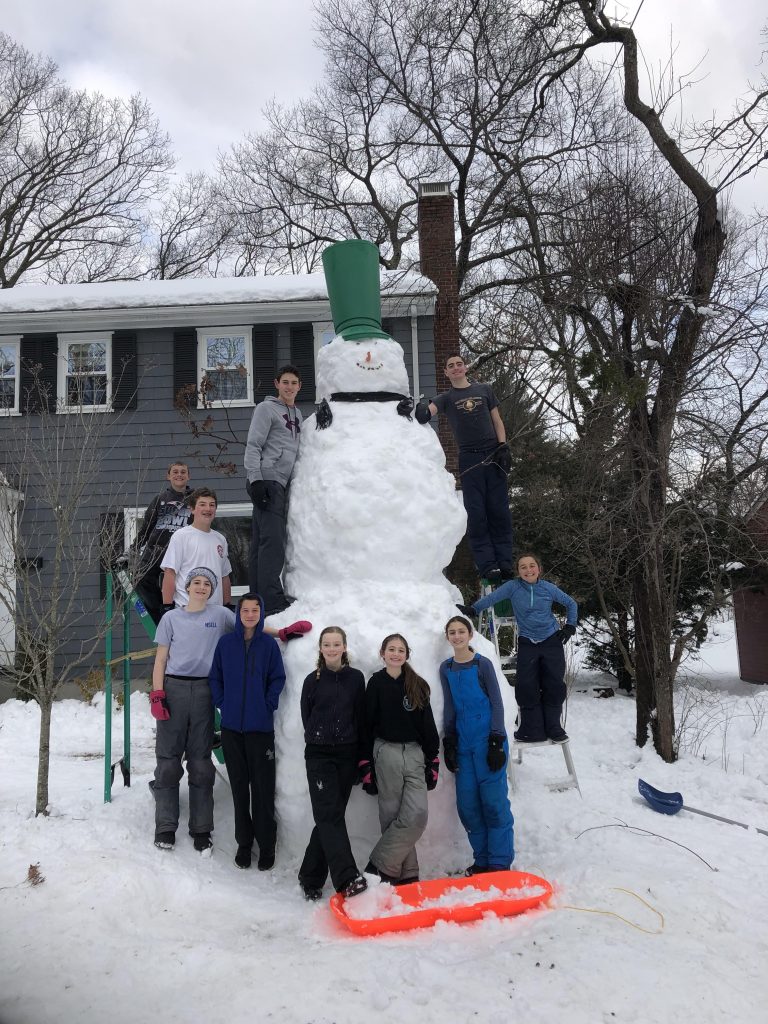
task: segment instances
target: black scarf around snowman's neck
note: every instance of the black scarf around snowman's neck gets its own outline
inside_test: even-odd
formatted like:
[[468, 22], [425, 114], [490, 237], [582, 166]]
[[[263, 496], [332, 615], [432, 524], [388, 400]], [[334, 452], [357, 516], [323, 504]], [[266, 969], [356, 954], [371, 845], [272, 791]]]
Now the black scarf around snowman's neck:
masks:
[[[414, 404], [412, 397], [388, 391], [368, 392], [345, 392], [334, 392], [330, 396], [331, 401], [338, 402], [397, 402], [397, 414], [410, 420]], [[331, 425], [333, 416], [328, 400], [324, 398], [319, 405], [316, 417], [316, 429], [325, 429]]]

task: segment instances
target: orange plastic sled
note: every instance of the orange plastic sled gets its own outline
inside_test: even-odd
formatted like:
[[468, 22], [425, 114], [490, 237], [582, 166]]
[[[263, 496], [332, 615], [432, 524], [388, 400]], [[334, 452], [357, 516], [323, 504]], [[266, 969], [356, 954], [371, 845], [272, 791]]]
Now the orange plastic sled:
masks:
[[[553, 892], [551, 884], [541, 877], [517, 871], [499, 871], [463, 878], [440, 878], [396, 887], [397, 894], [412, 910], [404, 914], [366, 919], [351, 918], [346, 914], [344, 896], [339, 892], [330, 899], [331, 910], [342, 923], [355, 934], [364, 936], [433, 926], [439, 919], [463, 923], [479, 919], [489, 912], [499, 916], [516, 915], [548, 902]], [[492, 898], [464, 906], [459, 905], [419, 909], [424, 901], [441, 897], [447, 890], [469, 888], [485, 891], [493, 887], [503, 891], [532, 886], [540, 887], [545, 891], [539, 895], [516, 899], [513, 895]]]

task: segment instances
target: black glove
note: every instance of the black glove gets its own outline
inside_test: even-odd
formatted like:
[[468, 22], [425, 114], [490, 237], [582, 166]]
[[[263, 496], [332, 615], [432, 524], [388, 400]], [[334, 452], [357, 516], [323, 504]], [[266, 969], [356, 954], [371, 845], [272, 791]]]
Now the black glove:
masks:
[[429, 403], [427, 399], [421, 399], [416, 405], [414, 412], [415, 417], [418, 423], [422, 424], [426, 424], [430, 421], [432, 414], [429, 408]]
[[564, 646], [575, 634], [577, 628], [570, 624], [567, 624], [557, 631], [557, 635]]
[[456, 604], [456, 606], [461, 613], [463, 615], [469, 618], [474, 618], [478, 614], [471, 605], [469, 606], [464, 605], [460, 604]]
[[506, 754], [503, 748], [504, 736], [497, 734], [490, 734], [488, 742], [487, 760], [487, 764], [490, 771], [496, 772], [502, 769], [506, 762]]
[[443, 739], [444, 762], [446, 769], [453, 773], [458, 772], [457, 751], [457, 741], [455, 735], [446, 735]]
[[396, 407], [397, 414], [411, 421], [411, 414], [413, 410], [413, 401], [412, 397], [408, 396], [399, 401]]
[[425, 779], [428, 791], [434, 790], [437, 786], [439, 770], [439, 757], [435, 757], [435, 758], [425, 763]]
[[324, 397], [319, 406], [316, 415], [316, 430], [326, 429], [332, 424], [333, 418], [333, 414], [328, 402]]
[[266, 510], [269, 504], [270, 496], [268, 485], [266, 481], [262, 480], [256, 480], [248, 483], [248, 492], [255, 506], [261, 510]]
[[506, 475], [510, 472], [512, 464], [512, 459], [511, 452], [506, 442], [501, 442], [493, 455], [493, 460], [502, 470]]

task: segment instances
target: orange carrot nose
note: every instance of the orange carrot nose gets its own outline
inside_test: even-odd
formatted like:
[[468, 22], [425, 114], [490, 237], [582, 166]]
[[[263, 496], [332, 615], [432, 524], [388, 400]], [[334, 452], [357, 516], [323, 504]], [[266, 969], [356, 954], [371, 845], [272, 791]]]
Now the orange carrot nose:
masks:
[[370, 363], [371, 361], [371, 354], [368, 350], [365, 361], [366, 363]]

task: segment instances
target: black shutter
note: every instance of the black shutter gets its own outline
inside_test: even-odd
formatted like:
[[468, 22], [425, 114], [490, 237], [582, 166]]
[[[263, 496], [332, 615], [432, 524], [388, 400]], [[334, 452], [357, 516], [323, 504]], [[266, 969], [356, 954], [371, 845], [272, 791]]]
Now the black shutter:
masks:
[[124, 515], [123, 511], [101, 513], [100, 520], [99, 549], [100, 581], [100, 597], [102, 601], [106, 599], [106, 570], [114, 566], [116, 557], [124, 552]]
[[254, 402], [258, 403], [268, 396], [274, 393], [274, 381], [277, 370], [277, 329], [275, 324], [257, 324], [253, 326], [252, 337], [253, 395]]
[[56, 334], [34, 334], [21, 337], [20, 355], [21, 359], [20, 390], [20, 410], [30, 413], [55, 410], [57, 397], [57, 364], [58, 342]]
[[314, 334], [312, 322], [308, 323], [298, 323], [290, 325], [290, 341], [291, 363], [296, 366], [300, 376], [304, 401], [314, 401], [315, 383]]
[[194, 327], [174, 330], [173, 395], [174, 405], [181, 405], [193, 408], [198, 407], [198, 391], [197, 368], [198, 362], [197, 339], [197, 333]]
[[135, 409], [137, 405], [138, 374], [137, 369], [137, 343], [135, 331], [114, 331], [112, 338], [112, 406], [114, 410]]

